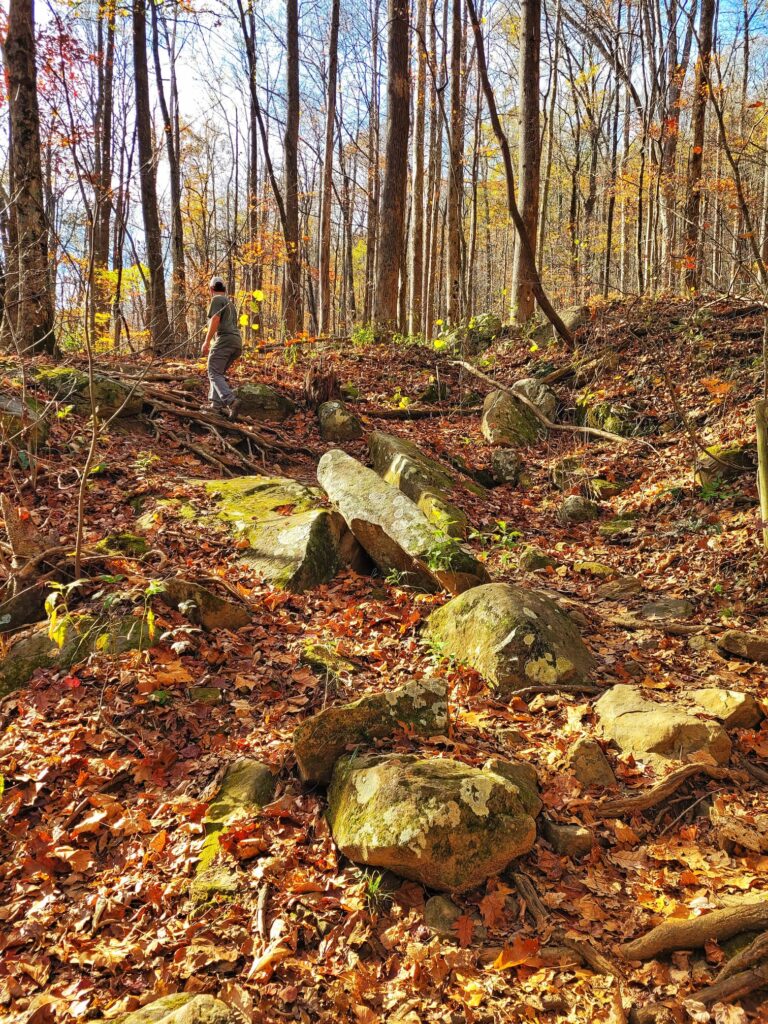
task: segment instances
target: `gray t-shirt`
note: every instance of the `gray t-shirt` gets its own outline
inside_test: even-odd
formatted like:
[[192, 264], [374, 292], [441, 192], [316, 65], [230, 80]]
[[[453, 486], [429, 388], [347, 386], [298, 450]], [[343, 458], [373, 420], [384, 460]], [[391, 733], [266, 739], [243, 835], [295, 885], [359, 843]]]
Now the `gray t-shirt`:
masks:
[[218, 329], [216, 333], [215, 342], [225, 341], [238, 341], [242, 344], [241, 336], [237, 318], [237, 312], [233, 301], [226, 295], [222, 293], [213, 295], [207, 313], [208, 321], [218, 314], [220, 318]]

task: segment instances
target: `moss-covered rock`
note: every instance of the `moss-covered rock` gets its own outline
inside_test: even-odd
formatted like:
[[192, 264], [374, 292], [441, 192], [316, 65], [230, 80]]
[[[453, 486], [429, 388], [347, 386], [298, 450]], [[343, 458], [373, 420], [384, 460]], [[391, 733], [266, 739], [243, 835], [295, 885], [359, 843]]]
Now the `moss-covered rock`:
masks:
[[419, 394], [418, 400], [426, 404], [431, 404], [446, 401], [449, 396], [450, 390], [446, 382], [435, 377], [431, 376], [426, 388]]
[[534, 818], [538, 816], [543, 806], [542, 801], [539, 796], [537, 772], [533, 766], [525, 762], [494, 757], [487, 760], [483, 766], [485, 770], [489, 770], [513, 783], [519, 791], [521, 802], [526, 812]]
[[[59, 403], [74, 405], [78, 412], [91, 412], [91, 402], [88, 374], [73, 368], [63, 366], [36, 370], [36, 381], [42, 390], [55, 397]], [[94, 399], [97, 415], [102, 419], [108, 419], [114, 416], [119, 418], [139, 415], [142, 411], [143, 397], [140, 388], [128, 383], [100, 374], [94, 374]]]
[[442, 587], [456, 594], [485, 581], [489, 578], [485, 567], [468, 551], [429, 521], [416, 504], [376, 474], [340, 450], [333, 450], [322, 456], [318, 468], [318, 479], [356, 538], [385, 576], [396, 570], [407, 584], [431, 592]]
[[573, 570], [579, 574], [606, 579], [616, 575], [616, 570], [611, 566], [595, 561], [581, 560], [573, 563]]
[[345, 658], [329, 645], [320, 643], [308, 642], [303, 646], [300, 658], [301, 662], [306, 665], [322, 678], [338, 679], [345, 675], [354, 675], [358, 670], [358, 666], [353, 662]]
[[89, 615], [74, 613], [61, 618], [58, 623], [60, 646], [50, 638], [48, 623], [42, 623], [17, 637], [0, 660], [0, 697], [25, 685], [39, 668], [53, 671], [66, 670], [95, 651], [107, 654], [117, 654], [128, 650], [147, 646], [149, 642], [148, 630], [143, 620], [129, 616], [113, 619], [99, 619]]
[[251, 623], [251, 614], [243, 605], [223, 598], [209, 590], [191, 581], [178, 577], [173, 577], [163, 581], [163, 589], [159, 595], [164, 602], [184, 613], [194, 623], [209, 631], [218, 629], [237, 630]]
[[22, 400], [21, 395], [10, 392], [0, 393], [0, 441], [3, 445], [11, 444], [16, 448], [24, 449], [29, 448], [33, 449], [46, 442], [50, 428], [50, 413], [45, 404], [29, 396]]
[[148, 553], [150, 546], [145, 537], [129, 532], [110, 533], [95, 545], [95, 549], [100, 552], [122, 554], [135, 558], [139, 558]]
[[240, 402], [240, 415], [264, 422], [272, 421], [281, 423], [296, 411], [295, 403], [287, 397], [265, 384], [257, 383], [246, 383], [237, 389], [236, 394]]
[[634, 520], [624, 516], [609, 521], [599, 526], [598, 531], [601, 536], [607, 540], [619, 541], [629, 539], [635, 532], [637, 528], [637, 524]]
[[559, 521], [565, 525], [579, 524], [597, 519], [601, 511], [596, 502], [581, 495], [570, 495], [563, 500], [558, 510], [557, 516]]
[[520, 551], [519, 562], [520, 567], [526, 571], [537, 571], [552, 568], [556, 568], [563, 563], [553, 556], [548, 554], [538, 547], [534, 545], [524, 545]]
[[625, 491], [628, 485], [626, 481], [613, 480], [597, 477], [590, 477], [583, 484], [584, 490], [587, 496], [599, 500], [606, 500], [617, 496]]
[[554, 391], [546, 384], [535, 378], [524, 378], [512, 384], [512, 390], [521, 395], [533, 404], [548, 420], [553, 421], [556, 417], [560, 402]]
[[573, 456], [566, 456], [555, 461], [550, 468], [550, 479], [554, 487], [562, 491], [569, 491], [582, 486], [588, 481], [589, 475], [580, 458]]
[[363, 428], [357, 416], [350, 412], [342, 401], [333, 400], [320, 404], [317, 413], [321, 437], [325, 440], [333, 442], [340, 442], [356, 440], [363, 436]]
[[343, 756], [336, 764], [328, 797], [328, 817], [335, 841], [343, 854], [355, 862], [386, 869], [441, 891], [461, 891], [477, 886], [531, 849], [536, 839], [535, 821], [525, 810], [517, 786], [492, 770], [474, 768], [460, 762], [441, 758], [424, 759], [414, 755], [369, 755], [361, 757]]
[[523, 466], [523, 461], [517, 450], [510, 448], [494, 448], [491, 457], [491, 469], [495, 483], [515, 485], [519, 482]]
[[481, 427], [483, 435], [491, 445], [503, 447], [522, 447], [532, 444], [546, 431], [529, 409], [513, 395], [506, 391], [494, 391], [489, 394], [484, 401]]
[[428, 519], [450, 536], [458, 538], [466, 538], [470, 525], [468, 517], [456, 504], [450, 501], [450, 495], [456, 483], [455, 479], [442, 464], [426, 455], [418, 446], [403, 438], [376, 430], [371, 433], [368, 442], [374, 469], [386, 482], [397, 488], [417, 505]]
[[591, 392], [585, 392], [577, 400], [576, 404], [577, 420], [579, 424], [609, 432], [621, 436], [632, 436], [641, 432], [642, 424], [642, 418], [633, 408], [627, 405], [598, 400]]
[[182, 992], [164, 996], [148, 1003], [139, 1009], [100, 1020], [96, 1024], [154, 1024], [235, 1024], [236, 1016], [225, 1003], [207, 994], [196, 994], [192, 992]]
[[744, 473], [755, 473], [757, 466], [757, 455], [754, 443], [745, 441], [736, 441], [708, 446], [706, 453], [700, 456], [696, 472], [696, 482], [702, 487], [712, 486], [720, 482], [727, 482], [735, 480]]
[[46, 584], [39, 584], [29, 587], [23, 588], [16, 594], [5, 593], [0, 600], [0, 631], [5, 634], [15, 632], [27, 625], [40, 622], [45, 617], [45, 600], [50, 590], [50, 586]]
[[328, 783], [336, 760], [349, 747], [365, 747], [377, 739], [388, 737], [405, 727], [416, 735], [428, 736], [444, 734], [447, 728], [447, 689], [445, 681], [434, 679], [412, 681], [392, 691], [364, 696], [352, 703], [336, 707], [329, 707], [301, 723], [293, 733], [293, 744], [302, 781], [313, 783]]
[[440, 644], [443, 652], [476, 669], [503, 697], [530, 684], [584, 681], [593, 669], [594, 662], [573, 622], [546, 596], [507, 584], [497, 583], [478, 587], [450, 601], [429, 616], [427, 634]]

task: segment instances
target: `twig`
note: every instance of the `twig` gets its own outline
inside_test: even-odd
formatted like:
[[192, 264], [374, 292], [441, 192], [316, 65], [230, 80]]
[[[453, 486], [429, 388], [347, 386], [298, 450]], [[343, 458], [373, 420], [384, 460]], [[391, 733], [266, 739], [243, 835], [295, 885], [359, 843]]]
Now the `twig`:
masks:
[[512, 692], [511, 696], [523, 698], [529, 695], [539, 694], [582, 693], [590, 695], [594, 695], [605, 692], [603, 688], [592, 684], [584, 683], [569, 683], [566, 682], [558, 684], [536, 684], [527, 686]]
[[265, 941], [268, 937], [267, 920], [267, 907], [269, 892], [269, 884], [266, 880], [259, 890], [257, 899], [256, 918], [256, 929], [259, 936]]

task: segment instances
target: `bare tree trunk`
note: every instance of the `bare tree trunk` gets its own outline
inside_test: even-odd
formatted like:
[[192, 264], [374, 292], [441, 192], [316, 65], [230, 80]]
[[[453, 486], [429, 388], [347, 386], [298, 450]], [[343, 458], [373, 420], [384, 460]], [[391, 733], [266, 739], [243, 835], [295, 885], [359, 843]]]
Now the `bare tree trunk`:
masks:
[[[106, 335], [109, 331], [109, 297], [106, 277], [109, 261], [110, 226], [112, 207], [111, 189], [112, 183], [112, 148], [115, 40], [115, 12], [113, 4], [107, 4], [103, 12], [98, 14], [97, 37], [97, 93], [96, 115], [94, 121], [94, 173], [93, 206], [94, 213], [93, 248], [94, 286], [91, 290], [90, 316], [92, 337], [96, 337], [97, 325], [97, 314], [101, 314], [99, 328]], [[103, 36], [106, 23], [106, 42]]]
[[458, 323], [462, 317], [461, 300], [461, 251], [463, 182], [464, 116], [461, 91], [462, 53], [462, 33], [461, 0], [452, 0], [451, 93], [451, 120], [447, 210], [448, 252], [447, 283], [447, 315], [450, 323]]
[[363, 304], [363, 322], [367, 324], [371, 321], [373, 316], [375, 289], [376, 259], [378, 240], [379, 180], [379, 79], [378, 60], [379, 38], [379, 0], [372, 0], [372, 63], [371, 94], [369, 110], [368, 142], [367, 203], [366, 265]]
[[48, 226], [44, 208], [35, 46], [33, 0], [10, 0], [7, 21], [7, 32], [3, 46], [10, 112], [10, 153], [9, 166], [11, 186], [10, 207], [12, 248], [10, 271], [14, 287], [6, 297], [2, 332], [4, 347], [13, 345], [18, 352], [26, 354], [51, 353], [56, 351], [53, 304], [49, 287], [47, 246], [48, 242]]
[[540, 64], [541, 0], [521, 0], [520, 53], [520, 126], [519, 167], [520, 211], [530, 244], [530, 254], [526, 247], [518, 246], [513, 277], [513, 301], [516, 319], [521, 324], [532, 318], [535, 306], [533, 279], [537, 272], [535, 267], [539, 200], [541, 145], [539, 118]]
[[155, 156], [153, 151], [147, 55], [145, 0], [133, 0], [132, 11], [134, 57], [135, 108], [139, 157], [139, 169], [147, 261], [149, 276], [147, 295], [147, 319], [152, 350], [160, 353], [168, 351], [173, 343], [167, 306], [156, 184]]
[[319, 234], [320, 238], [319, 279], [319, 335], [326, 335], [329, 330], [331, 315], [330, 264], [331, 248], [331, 205], [333, 174], [334, 130], [335, 126], [340, 0], [332, 0], [330, 32], [326, 113], [326, 129], [323, 165], [322, 196]]
[[403, 248], [407, 183], [407, 157], [409, 122], [409, 0], [389, 0], [388, 57], [388, 109], [384, 183], [382, 191], [382, 207], [387, 213], [381, 224], [376, 270], [375, 321], [377, 333], [386, 334], [397, 330], [399, 285], [403, 261]]
[[285, 181], [285, 234], [287, 265], [284, 278], [283, 301], [283, 312], [286, 334], [291, 337], [303, 329], [303, 321], [299, 219], [298, 147], [300, 110], [299, 79], [299, 43], [298, 0], [286, 0], [287, 80], [287, 111], [284, 141]]
[[685, 235], [685, 267], [684, 282], [687, 290], [694, 291], [698, 289], [701, 277], [698, 248], [700, 228], [701, 190], [705, 134], [705, 121], [708, 92], [709, 70], [711, 55], [716, 0], [702, 0], [698, 36], [699, 53], [696, 66], [695, 87], [691, 117], [692, 127], [692, 146], [688, 163], [686, 206], [685, 213], [686, 226]]
[[427, 0], [418, 0], [416, 44], [417, 48], [417, 63], [415, 117], [413, 141], [412, 219], [410, 257], [410, 292], [409, 333], [415, 335], [422, 331], [422, 305], [424, 249], [424, 171], [426, 68], [426, 22]]

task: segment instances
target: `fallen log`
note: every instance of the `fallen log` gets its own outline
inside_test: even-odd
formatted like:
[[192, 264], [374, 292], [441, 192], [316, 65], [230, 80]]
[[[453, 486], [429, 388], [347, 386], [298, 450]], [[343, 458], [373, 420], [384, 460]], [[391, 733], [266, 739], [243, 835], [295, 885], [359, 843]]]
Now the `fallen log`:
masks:
[[677, 950], [702, 948], [707, 941], [728, 939], [742, 932], [768, 929], [768, 898], [764, 897], [758, 901], [713, 911], [696, 918], [685, 920], [667, 920], [644, 935], [619, 947], [620, 955], [627, 960], [649, 960]]

